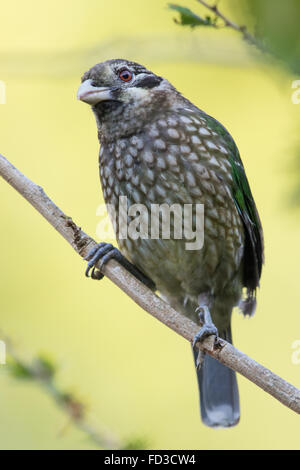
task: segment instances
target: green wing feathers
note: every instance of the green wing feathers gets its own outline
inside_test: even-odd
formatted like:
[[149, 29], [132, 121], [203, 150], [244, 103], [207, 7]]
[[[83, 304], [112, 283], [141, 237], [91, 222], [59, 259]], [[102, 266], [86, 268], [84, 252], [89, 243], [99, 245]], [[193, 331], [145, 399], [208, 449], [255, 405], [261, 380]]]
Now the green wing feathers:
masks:
[[259, 284], [264, 258], [264, 253], [263, 234], [261, 224], [258, 213], [250, 188], [237, 148], [236, 153], [230, 157], [230, 161], [232, 169], [233, 185], [232, 189], [234, 200], [244, 225], [245, 231], [244, 271], [243, 276], [244, 285], [248, 290], [248, 294], [252, 297]]
[[205, 115], [208, 126], [220, 135], [229, 152], [229, 158], [231, 166], [233, 182], [232, 187], [232, 195], [244, 226], [245, 232], [245, 244], [243, 264], [243, 284], [247, 291], [248, 300], [250, 305], [255, 295], [257, 286], [258, 288], [264, 259], [264, 247], [262, 227], [258, 213], [238, 150], [234, 141], [225, 128], [217, 121], [209, 116]]

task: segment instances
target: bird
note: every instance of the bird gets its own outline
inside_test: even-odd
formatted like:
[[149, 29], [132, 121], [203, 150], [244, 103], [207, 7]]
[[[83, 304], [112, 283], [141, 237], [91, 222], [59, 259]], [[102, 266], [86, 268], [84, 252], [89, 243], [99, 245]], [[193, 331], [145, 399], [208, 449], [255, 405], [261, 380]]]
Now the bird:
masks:
[[[231, 320], [233, 307], [238, 307], [244, 315], [252, 315], [256, 308], [256, 297], [264, 261], [264, 244], [262, 226], [238, 149], [232, 137], [222, 124], [199, 108], [186, 98], [166, 79], [135, 62], [123, 59], [110, 59], [95, 65], [83, 75], [77, 95], [78, 99], [90, 105], [95, 116], [100, 145], [99, 160], [100, 179], [105, 202], [111, 219], [120, 208], [120, 199], [125, 197], [129, 207], [140, 203], [150, 211], [153, 205], [204, 205], [203, 223], [204, 239], [202, 249], [187, 249], [185, 237], [120, 237], [120, 220], [114, 225], [119, 249], [103, 241], [89, 253], [86, 275], [100, 280], [104, 275], [95, 266], [100, 259], [100, 268], [111, 258], [115, 258], [150, 288], [155, 290], [179, 312], [202, 326], [195, 338], [193, 348], [199, 386], [201, 418], [204, 424], [214, 428], [235, 426], [240, 420], [240, 402], [235, 372], [208, 355], [199, 359], [195, 344], [209, 335], [216, 335], [232, 343]], [[134, 219], [127, 214], [127, 222]], [[169, 224], [174, 228], [175, 218]]]

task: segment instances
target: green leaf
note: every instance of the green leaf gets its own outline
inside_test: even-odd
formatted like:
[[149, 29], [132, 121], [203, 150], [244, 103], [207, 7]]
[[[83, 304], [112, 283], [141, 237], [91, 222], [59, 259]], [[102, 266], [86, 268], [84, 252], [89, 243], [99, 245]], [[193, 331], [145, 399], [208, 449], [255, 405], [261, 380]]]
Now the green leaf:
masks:
[[14, 359], [10, 359], [8, 364], [10, 372], [12, 377], [18, 379], [31, 379], [32, 377], [32, 373], [30, 369], [24, 364], [16, 361]]
[[137, 436], [126, 440], [123, 446], [122, 445], [122, 450], [145, 450], [148, 448], [149, 444], [147, 439], [143, 437], [139, 437]]
[[197, 26], [214, 26], [215, 22], [208, 16], [204, 19], [197, 15], [192, 11], [188, 8], [173, 4], [169, 4], [168, 7], [173, 10], [177, 11], [180, 15], [180, 21], [174, 20], [178, 23], [184, 26], [189, 26], [193, 28]]

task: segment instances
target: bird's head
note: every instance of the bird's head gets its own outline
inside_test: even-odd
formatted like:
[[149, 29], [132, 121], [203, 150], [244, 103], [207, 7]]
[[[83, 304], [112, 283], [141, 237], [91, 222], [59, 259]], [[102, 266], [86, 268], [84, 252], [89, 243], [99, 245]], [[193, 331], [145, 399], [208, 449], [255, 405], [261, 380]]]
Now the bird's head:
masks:
[[148, 70], [143, 66], [134, 62], [121, 59], [113, 59], [97, 64], [84, 74], [77, 95], [78, 99], [91, 105], [96, 117], [101, 140], [101, 134], [106, 136], [110, 133], [127, 134], [136, 130], [152, 117], [150, 116], [165, 107], [172, 106], [176, 100], [176, 96], [181, 96], [170, 83], [165, 79]]

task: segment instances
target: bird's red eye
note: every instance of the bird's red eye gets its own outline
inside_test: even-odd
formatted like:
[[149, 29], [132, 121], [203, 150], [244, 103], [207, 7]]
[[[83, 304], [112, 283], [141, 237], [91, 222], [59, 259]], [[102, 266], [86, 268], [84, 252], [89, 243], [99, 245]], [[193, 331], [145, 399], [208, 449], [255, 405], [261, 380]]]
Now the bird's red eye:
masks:
[[119, 74], [119, 76], [122, 81], [129, 82], [132, 78], [132, 74], [129, 70], [126, 69], [122, 70]]

